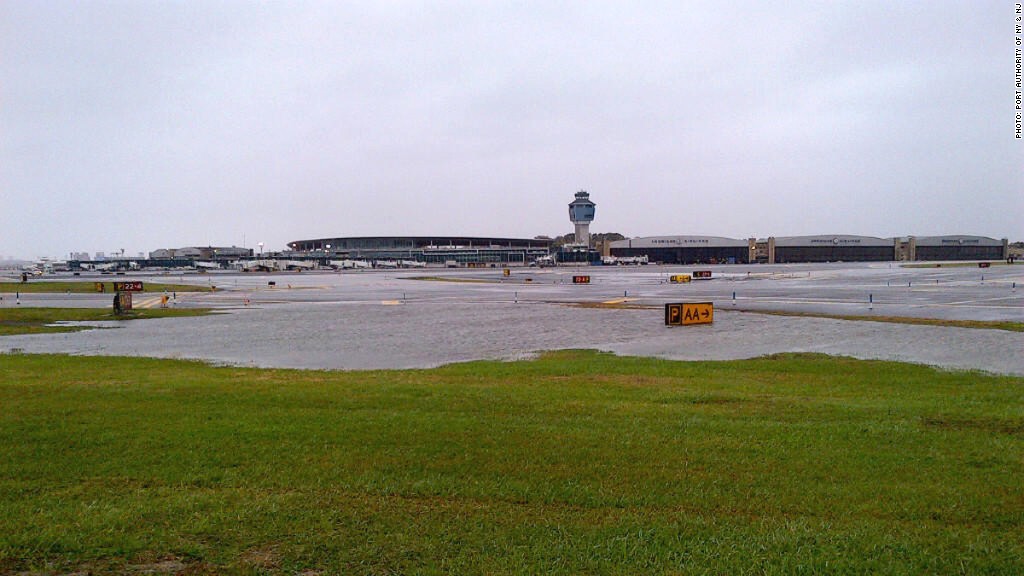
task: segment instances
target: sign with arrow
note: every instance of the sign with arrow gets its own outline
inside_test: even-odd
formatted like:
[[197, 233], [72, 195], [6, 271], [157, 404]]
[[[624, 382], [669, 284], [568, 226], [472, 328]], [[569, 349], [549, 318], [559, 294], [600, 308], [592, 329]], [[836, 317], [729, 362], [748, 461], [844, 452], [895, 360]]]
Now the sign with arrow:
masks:
[[113, 282], [114, 290], [118, 292], [139, 292], [144, 291], [144, 285], [142, 281], [130, 281], [126, 282]]
[[708, 302], [702, 303], [670, 303], [665, 305], [665, 324], [669, 326], [701, 324], [708, 324], [713, 323], [714, 316], [713, 307], [713, 303]]

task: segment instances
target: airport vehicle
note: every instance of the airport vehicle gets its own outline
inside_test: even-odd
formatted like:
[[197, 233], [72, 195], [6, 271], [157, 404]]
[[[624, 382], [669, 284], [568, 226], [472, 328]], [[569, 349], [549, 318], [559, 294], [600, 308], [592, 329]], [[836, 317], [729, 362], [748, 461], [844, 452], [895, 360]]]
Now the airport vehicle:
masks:
[[540, 256], [530, 265], [534, 265], [540, 267], [551, 267], [555, 266], [555, 262], [553, 257], [549, 256]]

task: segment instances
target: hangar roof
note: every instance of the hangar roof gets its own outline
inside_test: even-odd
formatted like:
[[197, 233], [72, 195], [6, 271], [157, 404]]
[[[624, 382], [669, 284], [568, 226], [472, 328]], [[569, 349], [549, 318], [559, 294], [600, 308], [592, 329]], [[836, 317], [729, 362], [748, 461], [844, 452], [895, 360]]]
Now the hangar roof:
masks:
[[915, 237], [915, 242], [917, 246], [956, 246], [960, 245], [979, 246], [1003, 246], [1003, 241], [988, 237], [959, 235], [943, 236]]

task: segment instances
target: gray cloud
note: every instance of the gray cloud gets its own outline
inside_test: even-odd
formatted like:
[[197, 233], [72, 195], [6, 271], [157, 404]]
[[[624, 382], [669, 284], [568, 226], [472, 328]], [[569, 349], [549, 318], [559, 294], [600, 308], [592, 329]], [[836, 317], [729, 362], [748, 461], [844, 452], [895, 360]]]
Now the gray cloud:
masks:
[[0, 6], [0, 253], [27, 257], [124, 248], [130, 253], [174, 245], [264, 243], [277, 250], [290, 240], [330, 235], [457, 234], [529, 236], [570, 231], [564, 207], [581, 187], [599, 204], [594, 229], [635, 235], [704, 233], [739, 237], [828, 233], [880, 235], [965, 233], [1024, 239], [1022, 149], [1012, 125], [1012, 9], [1003, 3], [905, 2], [730, 4], [715, 2], [565, 3], [339, 2], [24, 2]]

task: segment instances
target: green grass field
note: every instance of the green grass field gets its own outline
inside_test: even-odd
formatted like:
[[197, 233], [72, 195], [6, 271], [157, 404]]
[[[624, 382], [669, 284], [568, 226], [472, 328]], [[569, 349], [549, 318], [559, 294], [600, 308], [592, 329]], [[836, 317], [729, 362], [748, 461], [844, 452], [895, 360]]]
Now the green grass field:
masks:
[[731, 362], [680, 362], [621, 357], [585, 351], [563, 351], [520, 363], [476, 362], [428, 370], [345, 372], [242, 369], [168, 360], [37, 355], [0, 355], [0, 573], [379, 574], [1024, 574], [1024, 378], [936, 370], [915, 365], [800, 355]]
[[121, 321], [158, 318], [200, 316], [212, 313], [210, 309], [202, 308], [134, 309], [115, 316], [111, 308], [56, 308], [19, 306], [8, 308], [0, 308], [0, 336], [23, 334], [70, 332], [91, 329], [89, 326], [57, 325], [56, 322]]
[[[103, 284], [105, 293], [114, 294], [113, 282], [75, 281], [60, 281], [38, 280], [33, 279], [27, 282], [0, 282], [0, 293], [86, 293], [95, 294], [100, 292], [97, 288], [96, 284]], [[208, 292], [212, 289], [208, 286], [201, 286], [197, 285], [144, 282], [143, 287], [145, 292]]]

